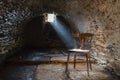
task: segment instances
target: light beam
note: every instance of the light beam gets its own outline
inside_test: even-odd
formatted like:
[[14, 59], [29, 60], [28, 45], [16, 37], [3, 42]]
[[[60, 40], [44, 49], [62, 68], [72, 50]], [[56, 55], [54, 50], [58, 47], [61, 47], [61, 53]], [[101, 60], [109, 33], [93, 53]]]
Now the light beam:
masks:
[[54, 22], [52, 23], [50, 23], [53, 27], [56, 32], [62, 41], [63, 41], [67, 48], [72, 48], [73, 46], [73, 38], [71, 37], [71, 33], [70, 32], [62, 22], [61, 22], [56, 18]]

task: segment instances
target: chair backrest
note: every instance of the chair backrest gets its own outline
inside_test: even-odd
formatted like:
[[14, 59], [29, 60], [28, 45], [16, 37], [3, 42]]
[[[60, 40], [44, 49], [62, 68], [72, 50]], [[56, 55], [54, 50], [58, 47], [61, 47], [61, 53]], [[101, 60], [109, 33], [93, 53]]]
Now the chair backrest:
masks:
[[77, 43], [76, 39], [79, 39], [79, 33], [76, 33], [72, 34], [72, 36], [74, 40], [74, 48], [77, 48]]
[[74, 39], [74, 48], [77, 48], [77, 44], [76, 39], [77, 37], [80, 41], [79, 40], [80, 48], [81, 49], [85, 49], [85, 46], [87, 46], [87, 48], [90, 48], [93, 35], [94, 34], [88, 33], [76, 33], [72, 34], [72, 35]]

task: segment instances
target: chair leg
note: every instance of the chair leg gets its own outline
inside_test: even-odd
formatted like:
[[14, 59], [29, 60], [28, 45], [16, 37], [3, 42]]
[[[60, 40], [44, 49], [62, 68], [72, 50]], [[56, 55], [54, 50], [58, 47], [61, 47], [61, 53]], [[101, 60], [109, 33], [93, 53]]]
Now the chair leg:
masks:
[[86, 56], [87, 66], [87, 73], [89, 77], [89, 56], [88, 58], [89, 54], [87, 52]]
[[74, 70], [76, 67], [76, 57], [77, 53], [75, 53], [74, 56]]
[[90, 53], [89, 54], [89, 58], [90, 70], [92, 70], [92, 66], [91, 62]]
[[70, 53], [68, 53], [66, 66], [66, 72], [65, 70], [66, 74], [68, 71], [68, 67], [70, 55]]

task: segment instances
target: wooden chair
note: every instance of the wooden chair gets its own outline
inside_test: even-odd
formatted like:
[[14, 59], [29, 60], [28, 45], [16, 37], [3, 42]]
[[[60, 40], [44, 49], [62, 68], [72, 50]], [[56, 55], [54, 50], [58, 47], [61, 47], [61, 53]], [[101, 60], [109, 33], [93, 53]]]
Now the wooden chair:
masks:
[[[93, 70], [92, 69], [92, 67], [90, 59], [90, 44], [85, 44], [86, 41], [89, 41], [86, 43], [90, 43], [92, 39], [93, 34], [88, 33], [84, 33], [78, 34], [79, 33], [75, 34], [72, 34], [72, 35], [74, 39], [74, 48], [72, 49], [67, 50], [69, 51], [67, 58], [66, 71], [67, 73], [68, 71], [68, 67], [70, 56], [70, 52], [74, 52], [74, 69], [76, 66], [76, 58], [77, 54], [81, 54], [81, 53], [85, 55], [86, 59], [87, 67], [87, 73], [89, 77], [89, 69]], [[80, 39], [80, 48], [77, 48], [77, 43], [75, 39], [77, 38]], [[86, 46], [88, 47], [85, 47]], [[89, 48], [89, 49], [88, 50], [88, 48]]]

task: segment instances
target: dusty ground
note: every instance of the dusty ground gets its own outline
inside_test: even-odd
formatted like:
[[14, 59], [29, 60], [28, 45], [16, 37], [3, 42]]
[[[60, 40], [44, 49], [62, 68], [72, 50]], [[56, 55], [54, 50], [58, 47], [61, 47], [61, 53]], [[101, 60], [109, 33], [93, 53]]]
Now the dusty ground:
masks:
[[34, 79], [34, 75], [36, 68], [37, 67], [33, 65], [31, 66], [25, 66], [21, 65], [23, 66], [18, 65], [20, 66], [16, 65], [8, 65], [4, 66], [4, 67], [0, 69], [0, 80], [34, 80], [35, 78]]
[[75, 69], [73, 69], [73, 64], [70, 64], [69, 67], [69, 73], [67, 74], [65, 74], [65, 65], [61, 64], [43, 64], [38, 66], [36, 72], [36, 76], [37, 80], [115, 80], [113, 76], [108, 73], [110, 72], [108, 72], [103, 68], [105, 67], [102, 67], [96, 64], [93, 65], [93, 69], [94, 70], [90, 71], [90, 76], [87, 75], [86, 66], [86, 65], [82, 63], [83, 64], [77, 64], [77, 68]]
[[[66, 75], [65, 70], [65, 62], [63, 63], [46, 63], [42, 64], [38, 62], [36, 65], [36, 61], [55, 59], [56, 60], [62, 60], [66, 61], [66, 55], [62, 54], [50, 54], [38, 52], [37, 53], [33, 52], [28, 54], [23, 55], [19, 55], [12, 57], [10, 59], [6, 59], [11, 61], [10, 62], [8, 61], [4, 66], [0, 68], [0, 80], [120, 80], [115, 76], [110, 74], [104, 67], [97, 64], [93, 64], [93, 69], [94, 70], [90, 71], [90, 76], [87, 75], [86, 66], [86, 64], [84, 63], [77, 63], [76, 69], [73, 68], [73, 63], [70, 63], [69, 66], [69, 71]], [[28, 61], [29, 61], [29, 65], [25, 62]], [[20, 59], [20, 63], [19, 61]]]

